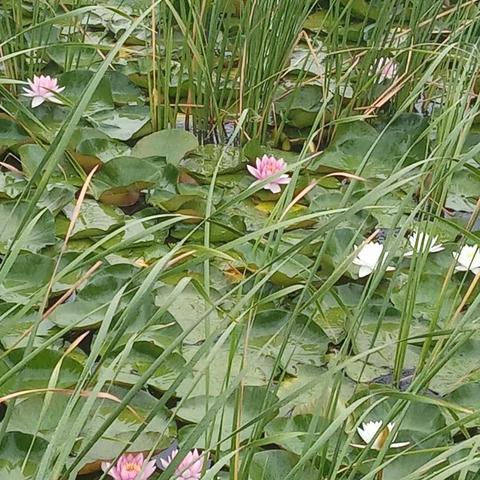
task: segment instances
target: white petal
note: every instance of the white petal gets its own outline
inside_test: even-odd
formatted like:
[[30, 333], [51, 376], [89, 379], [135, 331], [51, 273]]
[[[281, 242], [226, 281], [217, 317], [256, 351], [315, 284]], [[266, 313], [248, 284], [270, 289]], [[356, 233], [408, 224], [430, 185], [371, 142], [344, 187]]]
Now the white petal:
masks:
[[61, 100], [56, 97], [50, 97], [52, 98], [48, 98], [48, 102], [49, 101], [52, 103], [60, 104], [63, 105], [64, 104]]
[[402, 448], [407, 446], [410, 445], [410, 442], [398, 442], [396, 443], [392, 443], [390, 446], [390, 448]]
[[33, 98], [31, 106], [33, 108], [35, 108], [45, 102], [45, 98], [41, 96], [37, 96]]
[[276, 183], [269, 183], [271, 184], [267, 184], [264, 188], [271, 191], [272, 193], [276, 194], [281, 192], [281, 186]]
[[378, 431], [382, 425], [382, 421], [370, 421], [372, 422], [363, 423], [362, 426], [363, 428], [358, 427], [357, 429], [358, 433], [362, 439], [365, 443], [369, 443], [375, 436]]
[[354, 444], [349, 444], [353, 447], [363, 449], [367, 448], [366, 445]]
[[363, 265], [361, 267], [360, 265], [358, 276], [359, 274], [359, 278], [362, 278], [371, 274], [374, 271], [369, 266]]

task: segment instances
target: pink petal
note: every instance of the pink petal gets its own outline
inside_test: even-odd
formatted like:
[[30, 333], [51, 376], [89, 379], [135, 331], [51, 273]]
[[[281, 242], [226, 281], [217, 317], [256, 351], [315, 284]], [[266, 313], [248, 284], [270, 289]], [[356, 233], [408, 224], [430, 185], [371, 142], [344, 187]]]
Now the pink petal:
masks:
[[147, 462], [146, 465], [144, 467], [144, 471], [142, 476], [142, 480], [146, 480], [155, 472], [156, 468], [156, 461], [154, 460]]
[[252, 166], [251, 165], [247, 165], [247, 169], [251, 175], [258, 179], [261, 178], [259, 171]]

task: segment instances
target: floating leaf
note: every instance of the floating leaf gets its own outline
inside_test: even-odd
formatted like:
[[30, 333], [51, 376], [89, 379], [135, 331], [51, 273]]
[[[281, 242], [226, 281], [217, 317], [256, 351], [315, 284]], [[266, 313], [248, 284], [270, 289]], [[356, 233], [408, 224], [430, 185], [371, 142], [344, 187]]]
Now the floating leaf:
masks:
[[153, 133], [141, 139], [135, 146], [132, 151], [132, 156], [140, 158], [155, 156], [164, 156], [170, 164], [178, 165], [185, 155], [198, 147], [198, 139], [191, 133], [181, 129], [169, 129]]
[[48, 284], [54, 271], [54, 260], [46, 256], [27, 252], [21, 252], [17, 257], [5, 280], [0, 286], [0, 298], [5, 301], [25, 304], [29, 303], [31, 295]]
[[[21, 224], [23, 218], [27, 211], [29, 206], [26, 202], [22, 202], [17, 205], [11, 202], [0, 203], [0, 253], [6, 254]], [[42, 214], [25, 239], [22, 248], [35, 253], [39, 251], [47, 245], [53, 245], [55, 242], [55, 230], [53, 214], [46, 209]]]
[[135, 203], [138, 198], [139, 192], [160, 182], [162, 179], [168, 183], [168, 179], [176, 178], [177, 173], [174, 167], [166, 164], [163, 157], [152, 157], [141, 159], [133, 157], [119, 157], [110, 161], [95, 175], [94, 184], [96, 194], [102, 202], [116, 205], [125, 206]]
[[9, 478], [17, 480], [26, 480], [33, 479], [40, 463], [43, 455], [48, 446], [47, 442], [40, 438], [17, 432], [11, 432], [4, 435], [0, 444], [0, 478]]
[[[62, 357], [62, 352], [54, 350], [44, 349], [33, 358], [22, 368], [21, 377], [21, 389], [26, 390], [40, 388], [47, 388], [53, 370]], [[56, 388], [65, 388], [73, 386], [78, 380], [83, 368], [80, 362], [68, 356], [63, 359], [61, 368], [56, 383]], [[7, 373], [11, 368], [21, 361], [24, 356], [24, 349], [15, 349], [6, 355], [0, 364], [0, 375]], [[0, 395], [5, 395], [17, 391], [18, 387], [16, 375], [0, 386]], [[36, 433], [33, 431], [25, 433]]]
[[290, 326], [290, 313], [280, 310], [268, 310], [257, 314], [249, 335], [249, 344], [251, 348], [262, 349], [263, 353], [276, 358], [286, 341], [286, 347], [281, 362], [282, 366], [290, 371], [294, 371], [299, 364], [306, 364], [319, 366], [325, 362], [323, 356], [327, 350], [328, 344], [328, 338], [318, 325], [313, 322], [307, 316], [299, 315]]
[[199, 147], [187, 157], [180, 162], [180, 166], [192, 174], [204, 177], [210, 177], [213, 173], [218, 162], [220, 161], [219, 174], [223, 174], [235, 172], [244, 168], [247, 162], [247, 158], [243, 154], [240, 149], [229, 147], [223, 147], [216, 145], [210, 144]]
[[17, 122], [12, 118], [2, 114], [0, 116], [0, 152], [3, 147], [10, 147], [24, 142], [28, 140], [29, 136]]
[[[270, 405], [278, 400], [276, 396], [263, 387], [248, 386], [243, 389], [242, 406], [242, 415], [240, 421], [240, 426], [246, 425], [263, 412], [262, 422], [268, 421], [274, 418], [278, 413], [275, 409], [271, 409], [267, 412], [267, 405]], [[236, 423], [237, 419], [235, 414], [236, 410], [235, 406], [236, 402], [235, 395], [231, 395], [223, 406], [222, 410], [210, 424], [212, 434], [216, 438], [225, 438], [229, 436], [233, 430], [237, 429]], [[207, 404], [212, 405], [215, 397], [209, 397], [202, 395], [189, 398], [184, 401], [177, 413], [178, 417], [184, 420], [194, 423], [198, 423], [204, 418]], [[256, 424], [254, 424], [242, 429], [239, 433], [241, 439], [248, 439]], [[224, 450], [230, 442], [230, 439], [219, 447]]]
[[358, 121], [347, 124], [342, 124], [338, 126], [333, 140], [324, 153], [313, 162], [312, 168], [327, 168], [354, 173], [358, 171], [368, 153], [375, 146], [369, 156], [364, 168], [360, 173], [363, 176], [385, 176], [398, 166], [399, 161], [406, 155], [405, 165], [424, 159], [426, 140], [418, 141], [418, 139], [425, 129], [427, 124], [422, 116], [414, 114], [401, 114], [386, 128], [379, 140], [380, 131], [363, 121]]
[[[175, 425], [169, 421], [169, 415], [166, 409], [159, 409], [157, 399], [146, 392], [140, 390], [129, 403], [129, 408], [125, 408], [98, 440], [82, 460], [82, 473], [100, 470], [101, 460], [113, 460], [125, 447], [132, 452], [148, 452], [155, 443], [159, 450], [168, 447], [175, 435]], [[45, 398], [37, 395], [27, 399], [16, 405], [8, 426], [9, 431], [15, 431], [32, 434], [39, 434], [40, 438], [50, 439], [57, 429], [71, 395], [67, 394], [55, 393], [52, 398], [48, 409], [38, 425], [40, 412]], [[114, 411], [120, 403], [114, 400], [98, 398], [94, 402], [91, 412], [84, 425], [75, 449], [82, 449], [97, 432], [102, 424]], [[129, 390], [119, 387], [108, 387], [108, 394], [121, 401]], [[81, 396], [77, 402], [71, 414], [72, 421], [77, 418], [87, 399]], [[144, 427], [143, 431], [131, 445], [132, 437], [140, 427]], [[155, 408], [156, 413], [145, 426], [144, 421]]]
[[[107, 205], [102, 205], [91, 199], [86, 199], [82, 202], [80, 213], [75, 223], [72, 233], [72, 239], [88, 238], [107, 233], [124, 224], [124, 214], [119, 210]], [[57, 218], [57, 230], [60, 236], [64, 236], [68, 228], [70, 221], [73, 217], [75, 205], [72, 203], [63, 208], [63, 212], [65, 215], [65, 219]]]
[[94, 121], [97, 128], [113, 139], [128, 140], [134, 136], [137, 132], [149, 122], [149, 108], [145, 106], [128, 105], [116, 109], [113, 111], [105, 111], [97, 113], [91, 117]]
[[[291, 453], [280, 450], [267, 450], [255, 454], [250, 467], [249, 476], [250, 480], [276, 480], [286, 478], [301, 458]], [[314, 478], [318, 478], [319, 473], [309, 462], [304, 462], [304, 466], [300, 468], [295, 477], [299, 480], [308, 480]]]
[[[60, 75], [58, 79], [60, 85], [66, 88], [61, 94], [74, 104], [78, 103], [84, 93], [85, 89], [95, 72], [87, 70], [75, 70]], [[114, 107], [110, 81], [104, 77], [100, 82], [91, 99], [86, 109], [86, 113], [91, 114], [105, 110], [110, 110]]]

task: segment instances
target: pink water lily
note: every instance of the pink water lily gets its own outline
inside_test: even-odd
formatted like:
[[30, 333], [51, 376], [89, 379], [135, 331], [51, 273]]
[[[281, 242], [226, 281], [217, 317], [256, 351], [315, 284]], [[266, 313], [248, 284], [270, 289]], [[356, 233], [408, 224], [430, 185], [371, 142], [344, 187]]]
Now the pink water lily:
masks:
[[156, 461], [154, 460], [145, 463], [143, 453], [133, 454], [128, 453], [121, 456], [115, 465], [109, 462], [102, 462], [102, 470], [112, 477], [116, 480], [146, 480], [156, 471]]
[[[204, 456], [195, 449], [187, 454], [187, 455], [177, 467], [175, 471], [175, 478], [178, 480], [200, 480], [204, 463]], [[178, 449], [174, 449], [171, 455], [166, 458], [167, 459], [160, 458], [161, 466], [165, 469], [169, 466], [178, 453]]]
[[65, 87], [60, 87], [58, 84], [58, 80], [54, 77], [41, 75], [40, 77], [35, 75], [33, 80], [28, 79], [29, 88], [23, 88], [24, 92], [23, 95], [32, 98], [31, 106], [34, 108], [40, 105], [46, 101], [59, 104], [64, 103], [56, 97], [57, 94], [63, 91]]
[[[261, 159], [259, 158], [256, 159], [256, 168], [250, 165], [246, 165], [250, 174], [260, 181], [266, 180], [275, 175], [285, 170], [287, 166], [283, 159], [278, 159], [273, 156], [264, 155]], [[269, 190], [273, 193], [280, 193], [281, 189], [281, 185], [288, 184], [291, 180], [288, 174], [277, 175], [277, 178], [272, 178], [270, 182], [263, 187], [264, 189]]]

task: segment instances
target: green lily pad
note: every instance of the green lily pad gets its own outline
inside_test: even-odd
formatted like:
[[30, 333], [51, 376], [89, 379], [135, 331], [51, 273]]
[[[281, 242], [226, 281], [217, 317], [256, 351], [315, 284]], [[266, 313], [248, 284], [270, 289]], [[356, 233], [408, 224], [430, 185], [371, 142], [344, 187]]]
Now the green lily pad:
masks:
[[24, 190], [27, 183], [25, 179], [21, 176], [11, 172], [0, 172], [0, 199], [13, 199], [18, 197]]
[[[139, 104], [143, 103], [143, 95], [142, 90], [132, 83], [127, 76], [117, 71], [110, 71], [105, 75], [110, 81], [113, 99], [116, 104]], [[122, 18], [128, 22], [128, 20], [118, 15], [116, 16]], [[111, 15], [115, 15], [113, 12], [109, 11]]]
[[0, 298], [7, 302], [13, 302], [23, 304], [29, 303], [31, 295], [48, 284], [54, 272], [54, 260], [46, 256], [29, 252], [22, 252], [17, 257], [5, 280], [0, 286]]
[[166, 165], [163, 157], [149, 157], [144, 159], [140, 159], [133, 157], [119, 157], [109, 161], [95, 176], [94, 183], [95, 192], [102, 202], [121, 206], [130, 205], [135, 202], [140, 191], [153, 186], [162, 178], [176, 173], [171, 171], [171, 167]]
[[[246, 425], [262, 412], [262, 406], [271, 404], [277, 401], [277, 397], [264, 387], [248, 386], [243, 389], [242, 406], [242, 415], [240, 421], [240, 426]], [[230, 435], [233, 430], [236, 430], [235, 401], [236, 403], [235, 395], [231, 395], [226, 401], [222, 410], [216, 415], [215, 419], [210, 425], [213, 437], [217, 439], [225, 438]], [[212, 396], [201, 395], [199, 396], [191, 397], [184, 401], [177, 413], [178, 417], [186, 421], [194, 423], [198, 423], [204, 418], [207, 404], [212, 406], [216, 398]], [[241, 439], [247, 439], [256, 425], [251, 425], [242, 429], [239, 434]], [[279, 412], [272, 408], [268, 413], [265, 413], [262, 421], [268, 421], [274, 418]], [[230, 440], [223, 443], [220, 447], [223, 451], [230, 444]]]
[[[228, 381], [238, 375], [245, 364], [248, 370], [242, 381], [245, 386], [266, 386], [272, 376], [274, 365], [274, 359], [264, 355], [260, 355], [255, 351], [251, 349], [247, 349], [245, 359], [243, 353], [236, 353], [230, 363], [230, 358], [231, 354], [228, 348], [224, 347], [217, 352], [215, 356], [215, 362], [208, 361], [207, 353], [194, 365], [191, 372], [180, 385], [177, 390], [177, 396], [182, 397], [187, 395], [191, 396], [206, 395], [206, 388], [205, 373], [208, 366], [209, 382], [209, 393], [212, 395], [220, 394], [223, 390]], [[187, 346], [183, 348], [182, 353], [186, 360], [190, 360], [197, 351], [199, 347], [193, 346]], [[200, 381], [196, 384], [192, 390], [194, 375], [203, 373]]]
[[[110, 232], [116, 228], [124, 224], [124, 214], [119, 210], [107, 205], [102, 205], [91, 199], [87, 199], [83, 201], [80, 212], [72, 232], [72, 239], [80, 239], [93, 237]], [[57, 217], [57, 231], [62, 237], [66, 232], [69, 224], [73, 216], [75, 205], [72, 203], [63, 208], [64, 218]]]
[[17, 432], [11, 432], [4, 435], [0, 444], [0, 478], [9, 478], [17, 480], [28, 480], [33, 479], [37, 470], [43, 455], [48, 446], [47, 442], [40, 438]]
[[[39, 167], [45, 156], [46, 150], [40, 146], [35, 144], [27, 144], [20, 146], [18, 150], [20, 157], [22, 169], [27, 178], [31, 178]], [[70, 179], [71, 179], [77, 176], [70, 163], [67, 159], [65, 155], [62, 155], [57, 165], [57, 167], [50, 178], [50, 182], [58, 181], [65, 181], [65, 176]]]
[[169, 129], [153, 133], [141, 139], [135, 146], [132, 151], [132, 156], [142, 158], [161, 155], [165, 157], [168, 163], [175, 165], [179, 164], [186, 154], [198, 148], [198, 139], [191, 133], [181, 129]]
[[111, 111], [104, 111], [94, 114], [91, 118], [94, 122], [96, 127], [111, 138], [125, 141], [130, 139], [149, 122], [149, 116], [150, 114], [148, 106], [131, 105], [127, 105]]
[[30, 139], [28, 135], [23, 129], [14, 119], [7, 116], [2, 115], [0, 118], [0, 150], [3, 147], [10, 147], [24, 142]]
[[199, 147], [180, 162], [180, 166], [190, 173], [195, 176], [207, 177], [211, 177], [215, 169], [218, 162], [220, 161], [220, 166], [218, 172], [220, 174], [232, 173], [246, 168], [247, 159], [240, 149], [230, 147], [226, 148], [216, 145], [210, 144]]
[[[70, 326], [74, 329], [96, 328], [100, 325], [104, 318], [109, 305], [118, 290], [130, 281], [134, 273], [137, 269], [130, 265], [120, 264], [110, 266], [97, 273], [90, 281], [87, 286], [76, 295], [74, 301], [60, 305], [49, 317], [50, 321], [60, 327]], [[121, 303], [120, 308], [125, 306], [128, 300], [125, 296]]]
[[278, 109], [284, 116], [288, 124], [298, 128], [306, 128], [313, 125], [318, 114], [322, 107], [323, 89], [317, 85], [306, 85], [283, 97], [278, 103]]
[[285, 340], [287, 345], [280, 364], [289, 371], [295, 372], [299, 365], [303, 364], [319, 366], [325, 362], [324, 356], [328, 347], [328, 338], [318, 325], [303, 315], [299, 315], [294, 322], [291, 331], [289, 331], [289, 312], [281, 310], [267, 310], [256, 315], [250, 334], [249, 345], [254, 349], [262, 349], [262, 352], [276, 358]]
[[[168, 311], [173, 317], [184, 331], [189, 330], [196, 324], [198, 324], [184, 340], [188, 343], [197, 343], [198, 341], [205, 340], [205, 327], [203, 322], [199, 322], [199, 319], [210, 310], [211, 306], [197, 290], [192, 285], [188, 285], [173, 301], [169, 306]], [[157, 304], [161, 304], [162, 298], [166, 298], [175, 287], [168, 285], [163, 285], [157, 291]], [[214, 329], [222, 319], [217, 311], [214, 309], [210, 316], [211, 328]]]
[[[0, 203], [0, 253], [6, 254], [11, 245], [17, 231], [21, 224], [21, 220], [27, 211], [28, 205], [25, 201], [15, 207], [15, 203], [9, 202]], [[46, 209], [41, 215], [25, 239], [22, 248], [35, 253], [40, 251], [44, 246], [55, 244], [55, 231], [53, 214]]]
[[[98, 130], [90, 128], [84, 128], [79, 130], [74, 142], [74, 146], [75, 150], [72, 154], [80, 164], [88, 171], [95, 165], [105, 163], [117, 157], [128, 156], [130, 152], [130, 148], [122, 142], [109, 138], [106, 134]], [[87, 166], [91, 168], [86, 168], [85, 163], [87, 161]]]
[[[41, 388], [47, 388], [54, 368], [58, 364], [62, 357], [62, 352], [54, 350], [43, 350], [30, 360], [22, 370], [21, 377], [21, 390]], [[75, 385], [79, 378], [83, 368], [80, 362], [74, 359], [70, 355], [63, 359], [61, 368], [56, 383], [56, 388], [67, 388]], [[12, 367], [21, 361], [24, 355], [24, 349], [17, 349], [10, 352], [0, 363], [0, 375], [7, 373]], [[0, 395], [5, 395], [14, 392], [18, 388], [17, 384], [18, 374], [15, 377], [8, 380], [0, 386]], [[35, 433], [33, 432], [24, 432], [27, 433]]]
[[[169, 446], [176, 433], [175, 425], [169, 421], [169, 413], [164, 409], [158, 409], [156, 398], [144, 391], [139, 391], [129, 404], [130, 409], [125, 408], [96, 442], [81, 462], [84, 468], [85, 473], [100, 470], [100, 464], [102, 460], [112, 460], [126, 447], [130, 452], [149, 451], [158, 441], [158, 450]], [[50, 439], [57, 429], [62, 415], [65, 411], [70, 397], [64, 394], [58, 393], [53, 395], [49, 407], [39, 425], [39, 413], [42, 409], [44, 398], [37, 395], [22, 401], [17, 404], [8, 426], [9, 431], [15, 431], [32, 434], [38, 433], [39, 437], [46, 439]], [[115, 386], [108, 388], [108, 393], [119, 400], [99, 398], [95, 400], [91, 412], [84, 425], [75, 448], [77, 450], [85, 446], [96, 433], [101, 425], [118, 406], [127, 393], [127, 389]], [[72, 422], [77, 418], [87, 399], [79, 398], [71, 414]], [[142, 425], [146, 428], [131, 445], [129, 444], [137, 429]], [[154, 408], [158, 410], [146, 425], [142, 424]]]
[[[287, 476], [299, 461], [300, 457], [289, 452], [278, 450], [267, 450], [255, 454], [252, 460], [249, 475], [249, 480], [276, 480], [288, 477]], [[306, 480], [319, 477], [319, 473], [311, 464], [307, 462], [305, 467], [301, 468], [295, 477], [299, 480]]]
[[[137, 383], [139, 379], [157, 358], [163, 353], [163, 349], [146, 341], [139, 341], [134, 343], [132, 349], [128, 352], [128, 356], [122, 364], [119, 373], [108, 379], [120, 384], [133, 385]], [[152, 374], [147, 383], [150, 386], [160, 390], [166, 391], [176, 379], [179, 371], [186, 363], [182, 356], [177, 353], [173, 353], [168, 356], [157, 370]], [[108, 367], [108, 359], [106, 364]]]
[[314, 161], [312, 168], [323, 168], [354, 173], [358, 171], [363, 162], [365, 157], [374, 144], [378, 141], [372, 151], [364, 168], [359, 173], [364, 176], [385, 176], [392, 172], [404, 155], [407, 155], [405, 165], [424, 159], [426, 140], [418, 141], [419, 136], [423, 133], [427, 125], [425, 119], [419, 115], [413, 114], [403, 114], [398, 116], [379, 138], [381, 130], [377, 130], [366, 122], [360, 121], [338, 125], [334, 138], [323, 154]]
[[[60, 75], [58, 79], [60, 85], [66, 88], [61, 94], [74, 104], [79, 102], [87, 85], [93, 76], [95, 72], [87, 70], [74, 70]], [[105, 76], [100, 82], [87, 107], [86, 113], [91, 114], [105, 110], [111, 110], [114, 106], [110, 82]]]
[[[312, 444], [326, 429], [331, 424], [326, 418], [308, 414], [310, 415], [298, 415], [291, 417], [278, 417], [270, 422], [266, 427], [266, 436], [287, 433], [297, 433], [298, 436], [274, 442], [283, 448], [299, 456], [303, 454], [307, 439]], [[334, 433], [327, 443], [327, 456], [330, 460], [334, 459], [336, 451], [336, 446], [340, 435], [345, 436], [342, 431]]]

